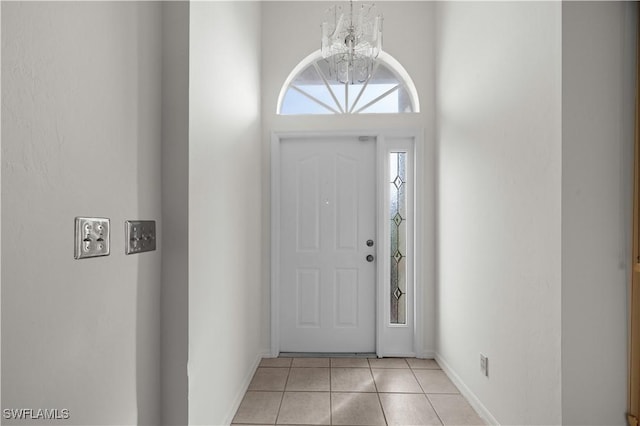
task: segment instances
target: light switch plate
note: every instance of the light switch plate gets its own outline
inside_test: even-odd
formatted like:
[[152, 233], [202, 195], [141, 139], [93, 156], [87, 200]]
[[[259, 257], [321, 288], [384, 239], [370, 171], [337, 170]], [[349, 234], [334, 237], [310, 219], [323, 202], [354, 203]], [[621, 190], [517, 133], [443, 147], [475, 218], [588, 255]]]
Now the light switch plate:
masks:
[[156, 250], [156, 221], [125, 221], [125, 230], [126, 252], [127, 255]]
[[75, 217], [75, 242], [74, 255], [75, 259], [81, 259], [102, 256], [108, 256], [110, 253], [110, 219], [104, 218]]

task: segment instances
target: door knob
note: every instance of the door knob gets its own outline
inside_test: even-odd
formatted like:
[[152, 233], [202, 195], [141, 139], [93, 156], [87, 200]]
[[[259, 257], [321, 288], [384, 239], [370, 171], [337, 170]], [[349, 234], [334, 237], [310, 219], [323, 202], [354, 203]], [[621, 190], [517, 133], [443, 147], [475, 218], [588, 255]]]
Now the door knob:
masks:
[[366, 256], [366, 260], [369, 262], [373, 262], [374, 258], [374, 256], [370, 254]]

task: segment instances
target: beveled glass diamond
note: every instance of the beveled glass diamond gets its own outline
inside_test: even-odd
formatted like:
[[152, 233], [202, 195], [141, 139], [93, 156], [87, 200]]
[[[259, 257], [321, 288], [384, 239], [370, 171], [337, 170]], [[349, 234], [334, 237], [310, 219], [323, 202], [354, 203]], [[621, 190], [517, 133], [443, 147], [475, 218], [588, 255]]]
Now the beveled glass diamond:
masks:
[[399, 250], [396, 250], [395, 255], [394, 253], [393, 258], [397, 261], [395, 262], [400, 262], [400, 261], [403, 257], [402, 252], [401, 254]]
[[396, 225], [396, 226], [400, 226], [403, 220], [402, 215], [401, 217], [400, 213], [396, 213], [396, 214], [392, 219]]
[[401, 299], [399, 298], [404, 294], [399, 288], [395, 288], [397, 289], [393, 292], [393, 294], [396, 299], [397, 300]]
[[396, 176], [396, 177], [392, 183], [396, 186], [397, 189], [401, 189], [400, 188], [404, 183], [404, 182], [400, 176]]

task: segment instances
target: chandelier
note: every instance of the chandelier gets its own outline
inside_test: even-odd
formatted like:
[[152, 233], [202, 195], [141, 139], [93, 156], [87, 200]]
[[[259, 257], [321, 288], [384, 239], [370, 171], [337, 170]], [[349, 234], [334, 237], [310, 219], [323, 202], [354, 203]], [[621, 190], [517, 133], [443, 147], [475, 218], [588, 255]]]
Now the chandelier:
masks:
[[330, 76], [341, 83], [350, 84], [366, 81], [372, 73], [375, 60], [382, 49], [382, 16], [378, 14], [374, 4], [360, 4], [354, 11], [354, 4], [351, 0], [347, 10], [340, 5], [336, 5], [327, 10], [326, 17], [321, 26], [322, 30], [321, 51], [323, 57], [329, 62]]

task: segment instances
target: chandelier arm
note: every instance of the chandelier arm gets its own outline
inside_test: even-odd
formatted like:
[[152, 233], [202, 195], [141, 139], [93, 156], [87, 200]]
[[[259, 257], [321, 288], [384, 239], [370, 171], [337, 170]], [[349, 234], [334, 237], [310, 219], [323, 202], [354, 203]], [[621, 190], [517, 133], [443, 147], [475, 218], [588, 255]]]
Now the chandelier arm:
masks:
[[361, 97], [369, 83], [375, 74], [378, 68], [378, 63], [377, 61], [372, 72], [367, 78], [364, 83], [357, 96], [354, 102], [349, 111], [349, 113], [353, 113], [353, 111], [358, 103]]
[[400, 88], [399, 84], [390, 89], [374, 99], [356, 111], [355, 112], [356, 114], [359, 113], [370, 106], [374, 104], [383, 98], [392, 93]]
[[344, 86], [345, 94], [344, 92], [345, 100], [345, 111], [348, 112], [349, 110], [349, 93], [348, 89], [349, 85], [345, 83]]
[[322, 80], [334, 101], [336, 105], [340, 111], [340, 113], [344, 113], [344, 111], [331, 87], [323, 73], [316, 63], [314, 62], [313, 66]]
[[295, 85], [292, 84], [290, 87], [297, 91], [306, 97], [318, 104], [327, 109], [335, 114], [339, 114], [339, 112], [325, 103], [321, 101], [312, 95], [303, 90]]
[[350, 0], [350, 17], [349, 15], [350, 21], [350, 26], [353, 26], [353, 0]]

